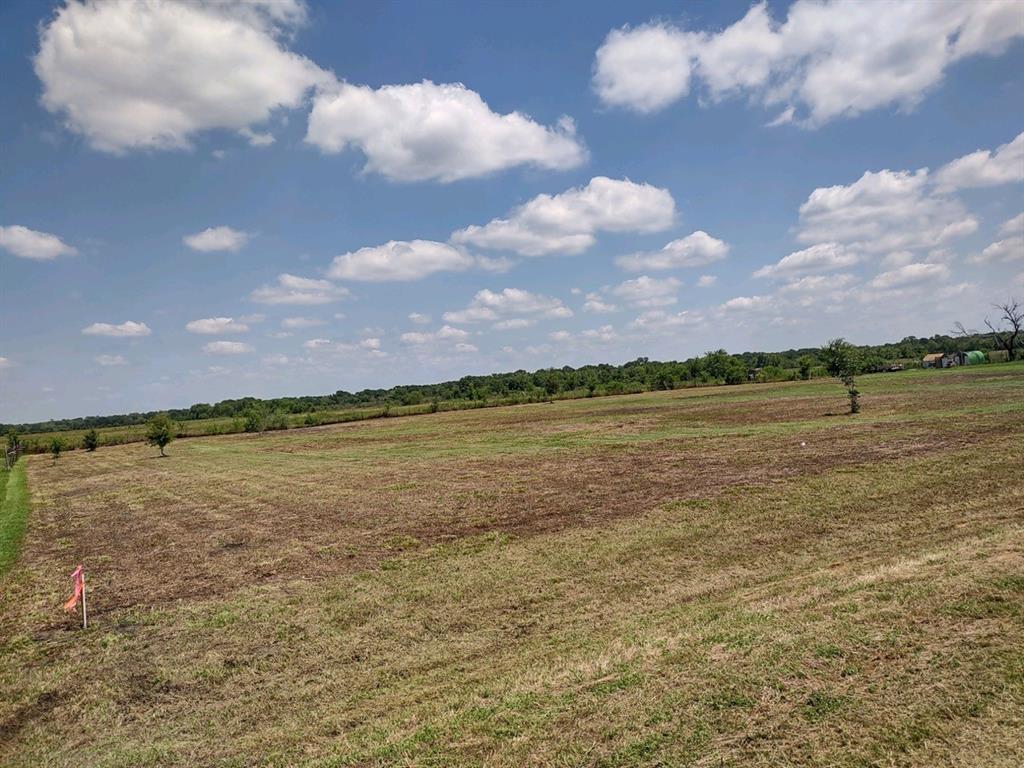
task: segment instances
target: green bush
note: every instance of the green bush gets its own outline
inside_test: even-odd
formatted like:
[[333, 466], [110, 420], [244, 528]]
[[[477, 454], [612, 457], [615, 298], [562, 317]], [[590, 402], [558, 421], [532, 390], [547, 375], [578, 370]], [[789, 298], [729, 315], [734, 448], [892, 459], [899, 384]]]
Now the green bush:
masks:
[[84, 449], [89, 452], [93, 452], [97, 449], [99, 442], [98, 432], [94, 429], [90, 429], [83, 435], [82, 444]]

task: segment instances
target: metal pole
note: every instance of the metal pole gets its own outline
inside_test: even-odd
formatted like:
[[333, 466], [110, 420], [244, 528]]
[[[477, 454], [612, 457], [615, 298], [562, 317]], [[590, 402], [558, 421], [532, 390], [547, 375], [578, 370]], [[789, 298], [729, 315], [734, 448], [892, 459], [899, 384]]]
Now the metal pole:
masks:
[[87, 628], [87, 619], [86, 596], [86, 583], [84, 569], [81, 576], [82, 580], [82, 607], [83, 629]]

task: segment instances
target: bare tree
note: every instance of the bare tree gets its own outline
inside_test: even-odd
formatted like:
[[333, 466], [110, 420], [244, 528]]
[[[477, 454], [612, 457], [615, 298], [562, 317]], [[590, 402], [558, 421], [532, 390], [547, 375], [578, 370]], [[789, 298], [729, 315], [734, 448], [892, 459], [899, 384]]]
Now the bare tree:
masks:
[[1019, 337], [1024, 343], [1024, 307], [1017, 299], [1009, 299], [1005, 303], [993, 305], [1001, 314], [994, 323], [987, 318], [984, 321], [994, 341], [999, 347], [1007, 352], [1009, 361], [1015, 361]]

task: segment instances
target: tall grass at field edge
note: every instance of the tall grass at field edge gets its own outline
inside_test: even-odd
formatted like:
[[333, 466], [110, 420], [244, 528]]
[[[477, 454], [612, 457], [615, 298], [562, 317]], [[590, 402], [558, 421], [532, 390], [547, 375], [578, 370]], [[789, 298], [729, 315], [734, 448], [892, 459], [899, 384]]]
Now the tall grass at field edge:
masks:
[[3, 576], [16, 561], [26, 526], [29, 506], [29, 499], [24, 460], [20, 460], [9, 472], [0, 470], [0, 576]]

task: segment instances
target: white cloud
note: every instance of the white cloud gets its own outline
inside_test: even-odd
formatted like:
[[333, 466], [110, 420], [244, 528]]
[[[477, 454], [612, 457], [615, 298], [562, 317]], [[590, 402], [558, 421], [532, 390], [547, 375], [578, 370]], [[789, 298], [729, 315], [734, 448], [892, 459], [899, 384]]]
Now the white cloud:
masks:
[[302, 345], [304, 349], [312, 350], [330, 346], [332, 343], [330, 339], [320, 338], [316, 338], [305, 341]]
[[948, 278], [950, 274], [949, 268], [942, 264], [924, 263], [911, 263], [890, 271], [884, 272], [876, 276], [869, 284], [871, 288], [883, 290], [899, 289]]
[[94, 361], [98, 364], [105, 367], [114, 367], [127, 365], [126, 359], [120, 355], [113, 355], [105, 354], [94, 357]]
[[984, 187], [1024, 181], [1024, 131], [1010, 142], [999, 147], [993, 152], [986, 150], [978, 150], [955, 160], [939, 169], [934, 176], [940, 190], [951, 190], [965, 188]]
[[860, 260], [858, 256], [840, 244], [834, 243], [820, 243], [808, 248], [791, 253], [781, 259], [775, 264], [762, 267], [754, 272], [753, 276], [759, 278], [774, 276], [789, 276], [803, 273], [844, 268], [854, 265]]
[[970, 216], [959, 201], [933, 192], [927, 170], [923, 169], [916, 172], [885, 170], [865, 173], [855, 183], [815, 189], [800, 208], [799, 241], [814, 243], [840, 242], [871, 253], [897, 250], [935, 247], [949, 240], [969, 234], [977, 229], [978, 221]]
[[363, 339], [355, 343], [341, 342], [323, 338], [310, 339], [302, 344], [303, 348], [311, 351], [322, 350], [345, 353], [354, 351], [364, 353], [371, 357], [384, 357], [388, 356], [381, 349], [381, 339], [374, 337]]
[[618, 266], [628, 271], [665, 270], [707, 265], [725, 258], [729, 251], [729, 245], [723, 241], [715, 238], [703, 231], [699, 230], [685, 237], [671, 241], [658, 251], [636, 253], [619, 257], [615, 260]]
[[330, 303], [347, 297], [351, 293], [345, 288], [321, 279], [304, 278], [285, 273], [278, 276], [278, 285], [263, 286], [251, 292], [251, 299], [256, 302], [274, 305], [317, 305]]
[[477, 261], [463, 250], [444, 243], [425, 240], [391, 241], [379, 246], [367, 247], [335, 257], [328, 271], [328, 276], [333, 279], [383, 282], [388, 281], [408, 281], [417, 280], [439, 271], [460, 271], [472, 267]]
[[552, 332], [547, 335], [554, 341], [559, 342], [563, 342], [570, 341], [573, 337], [571, 333], [564, 330]]
[[212, 318], [200, 319], [188, 322], [185, 327], [188, 332], [199, 334], [214, 335], [226, 333], [241, 333], [249, 331], [249, 326], [230, 317], [214, 317]]
[[519, 330], [536, 325], [536, 320], [527, 318], [510, 318], [512, 319], [502, 320], [493, 324], [492, 329], [501, 331], [510, 330]]
[[943, 80], [946, 69], [958, 60], [974, 55], [997, 55], [1005, 51], [1010, 40], [1024, 35], [1024, 26], [1016, 0], [983, 0], [938, 3], [907, 1], [864, 3], [847, 0], [796, 0], [781, 23], [770, 16], [766, 2], [753, 5], [741, 20], [718, 32], [686, 31], [664, 22], [611, 31], [595, 57], [594, 89], [606, 104], [647, 112], [659, 109], [688, 94], [693, 79], [704, 83], [710, 103], [733, 96], [744, 96], [767, 108], [783, 108], [773, 123], [793, 121], [797, 110], [805, 116], [796, 122], [809, 127], [891, 105], [910, 110]]
[[675, 303], [677, 299], [677, 293], [682, 284], [677, 278], [657, 279], [644, 275], [637, 278], [625, 281], [612, 289], [611, 293], [634, 306], [643, 307], [654, 307], [663, 306]]
[[675, 203], [669, 191], [647, 184], [595, 176], [586, 186], [571, 189], [556, 195], [541, 194], [513, 210], [507, 218], [494, 220], [483, 226], [471, 226], [453, 233], [452, 242], [491, 249], [512, 251], [524, 256], [540, 256], [555, 253], [579, 254], [595, 243], [597, 231], [646, 233], [664, 230], [672, 225], [675, 215]]
[[497, 321], [503, 317], [524, 315], [545, 318], [567, 318], [573, 315], [572, 311], [563, 305], [559, 299], [529, 292], [521, 289], [507, 288], [499, 292], [484, 289], [476, 293], [473, 300], [466, 309], [444, 313], [444, 319], [451, 323], [469, 323], [483, 321]]
[[325, 321], [316, 318], [298, 317], [288, 317], [281, 320], [281, 326], [286, 329], [304, 329], [324, 325]]
[[626, 27], [611, 31], [595, 55], [593, 83], [594, 89], [605, 104], [630, 108], [640, 112], [651, 112], [661, 109], [689, 92], [693, 52], [697, 36], [684, 33], [668, 25], [652, 23], [633, 28]]
[[225, 341], [214, 341], [206, 344], [201, 348], [206, 354], [223, 355], [232, 355], [245, 354], [254, 351], [254, 348], [249, 344], [241, 342]]
[[77, 250], [73, 247], [66, 244], [55, 235], [38, 231], [19, 225], [0, 226], [0, 247], [8, 251], [16, 257], [40, 261], [49, 261], [65, 255], [69, 256], [77, 254]]
[[455, 345], [456, 352], [465, 353], [476, 353], [479, 351], [477, 346], [469, 343], [461, 342]]
[[293, 361], [286, 355], [278, 353], [265, 356], [261, 359], [262, 364], [268, 366], [284, 366], [288, 365]]
[[145, 323], [132, 321], [126, 321], [120, 324], [95, 323], [83, 329], [82, 333], [86, 335], [95, 335], [113, 337], [143, 337], [151, 335], [151, 330]]
[[680, 328], [680, 327], [697, 325], [703, 322], [703, 316], [698, 312], [687, 310], [672, 314], [662, 310], [648, 310], [640, 315], [628, 325], [631, 329], [654, 332]]
[[714, 286], [717, 282], [717, 276], [711, 275], [701, 275], [697, 282], [697, 287], [709, 287]]
[[837, 291], [847, 287], [856, 282], [853, 275], [846, 273], [827, 275], [810, 275], [792, 281], [779, 288], [779, 294], [822, 294]]
[[408, 332], [401, 335], [400, 340], [404, 343], [410, 345], [421, 345], [433, 343], [440, 341], [463, 341], [469, 337], [468, 331], [446, 325], [434, 332]]
[[971, 263], [988, 263], [1000, 261], [1004, 262], [1024, 260], [1024, 237], [1019, 236], [1006, 238], [989, 244], [981, 253], [970, 258]]
[[503, 115], [493, 112], [477, 93], [460, 84], [436, 84], [427, 80], [416, 84], [386, 85], [377, 89], [341, 82], [316, 94], [305, 140], [330, 153], [341, 152], [351, 145], [366, 154], [366, 170], [400, 181], [438, 180], [445, 182], [484, 175], [520, 165], [560, 170], [578, 167], [586, 158], [586, 150], [576, 138], [573, 121], [564, 116], [555, 127], [546, 127], [517, 112]]
[[616, 312], [618, 307], [604, 299], [599, 293], [591, 292], [586, 295], [586, 299], [583, 306], [585, 312], [597, 314], [604, 314]]
[[426, 314], [414, 312], [408, 314], [408, 319], [412, 322], [420, 325], [429, 324], [431, 320], [431, 316]]
[[774, 308], [775, 302], [771, 296], [756, 295], [754, 296], [741, 296], [730, 299], [723, 303], [720, 308], [727, 311], [755, 311]]
[[0, 357], [0, 370], [4, 370], [13, 367], [13, 362], [9, 358], [5, 357]]
[[1004, 235], [1024, 235], [1024, 211], [1016, 216], [1004, 222], [1001, 226], [999, 232]]
[[248, 233], [233, 229], [227, 226], [219, 226], [206, 229], [198, 233], [184, 237], [183, 242], [191, 249], [202, 252], [228, 251], [236, 252], [244, 246], [249, 238]]
[[[329, 75], [307, 59], [287, 50], [283, 45], [289, 33], [305, 19], [304, 6], [297, 0], [273, 2], [175, 2], [171, 0], [68, 1], [41, 30], [39, 51], [33, 63], [43, 86], [42, 104], [49, 110], [62, 116], [68, 128], [84, 135], [93, 147], [109, 153], [137, 149], [188, 148], [195, 133], [210, 129], [246, 130], [267, 120], [275, 109], [300, 107], [309, 88], [329, 81]], [[246, 133], [250, 141], [259, 134]]]

